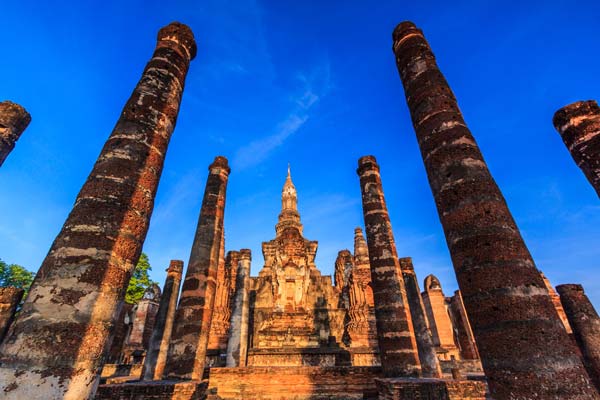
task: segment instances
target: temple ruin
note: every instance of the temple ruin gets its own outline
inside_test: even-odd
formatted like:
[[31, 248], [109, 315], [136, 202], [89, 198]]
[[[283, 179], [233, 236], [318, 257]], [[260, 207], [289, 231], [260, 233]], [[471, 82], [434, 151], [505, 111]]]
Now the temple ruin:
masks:
[[[189, 64], [196, 54], [196, 43], [189, 27], [175, 22], [159, 30], [155, 51], [41, 267], [25, 301], [21, 304], [22, 291], [3, 287], [0, 294], [0, 392], [8, 399], [157, 399], [186, 400], [281, 399], [307, 400], [378, 399], [383, 400], [598, 399], [600, 319], [579, 285], [559, 285], [557, 294], [541, 271], [537, 269], [503, 197], [490, 172], [422, 32], [411, 22], [400, 23], [393, 32], [393, 51], [430, 184], [444, 230], [460, 289], [448, 296], [436, 276], [417, 277], [411, 255], [398, 254], [386, 202], [381, 168], [373, 154], [358, 159], [356, 193], [361, 195], [364, 226], [346, 234], [349, 249], [340, 249], [329, 276], [322, 274], [315, 261], [319, 242], [306, 238], [298, 206], [300, 199], [288, 165], [273, 239], [262, 242], [262, 258], [246, 249], [226, 249], [224, 216], [231, 169], [226, 157], [218, 156], [210, 163], [189, 261], [171, 260], [163, 288], [151, 285], [137, 304], [124, 304], [125, 291], [145, 239], [168, 144], [175, 127]], [[576, 142], [567, 145], [583, 154], [580, 165], [594, 185], [593, 167], [585, 147], [576, 147], [593, 136], [583, 115], [554, 117], [558, 129]], [[257, 276], [251, 276], [251, 260], [262, 264]], [[12, 132], [25, 129], [22, 120]]]

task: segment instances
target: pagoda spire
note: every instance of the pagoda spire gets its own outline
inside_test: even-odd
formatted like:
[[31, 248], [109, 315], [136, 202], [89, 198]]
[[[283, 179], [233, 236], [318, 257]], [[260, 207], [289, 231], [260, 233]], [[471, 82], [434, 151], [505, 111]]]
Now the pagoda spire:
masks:
[[303, 227], [300, 221], [300, 216], [297, 207], [297, 191], [292, 181], [290, 165], [288, 162], [287, 176], [282, 191], [282, 207], [276, 227], [276, 232], [278, 236], [286, 227], [294, 227], [298, 229], [301, 234], [302, 234]]

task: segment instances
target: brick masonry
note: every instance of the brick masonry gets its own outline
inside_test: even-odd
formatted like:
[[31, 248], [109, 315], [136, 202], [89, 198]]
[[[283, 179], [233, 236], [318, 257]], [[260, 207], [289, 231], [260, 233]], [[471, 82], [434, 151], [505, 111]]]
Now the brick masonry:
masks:
[[581, 169], [594, 188], [600, 198], [600, 108], [595, 100], [579, 101], [566, 106], [557, 111], [553, 118], [553, 123], [555, 127], [560, 134], [563, 141], [576, 163]]
[[30, 114], [21, 106], [10, 101], [0, 102], [0, 167], [3, 164], [10, 152], [14, 149], [16, 142], [32, 120]]
[[419, 376], [421, 372], [416, 343], [409, 307], [392, 231], [390, 219], [387, 211], [378, 164], [374, 156], [364, 156], [359, 159], [357, 172], [360, 178], [360, 184], [362, 195], [363, 211], [371, 270], [371, 274], [381, 365], [385, 375], [389, 377], [410, 376]]
[[589, 299], [586, 295], [582, 286], [577, 284], [566, 284], [557, 286], [561, 301], [572, 328], [575, 339], [580, 349], [584, 359], [584, 364], [589, 374], [597, 389], [600, 391], [600, 319], [597, 313]]
[[4, 383], [4, 397], [10, 399], [40, 399], [57, 398], [81, 400], [92, 398], [109, 345], [114, 323], [122, 305], [129, 279], [139, 258], [147, 231], [168, 144], [176, 122], [189, 63], [197, 51], [192, 31], [183, 24], [173, 22], [159, 31], [155, 50], [89, 176], [77, 197], [74, 207], [41, 266], [27, 298], [10, 334], [0, 346], [0, 381]]
[[0, 287], [0, 343], [7, 333], [10, 326], [13, 320], [16, 309], [20, 302], [24, 294], [24, 290], [16, 287]]
[[224, 215], [227, 183], [230, 170], [227, 159], [218, 155], [210, 166], [197, 228], [176, 314], [166, 368], [166, 376], [181, 379], [201, 379], [203, 375], [215, 297], [217, 273], [222, 253]]
[[559, 318], [546, 289], [502, 195], [489, 171], [481, 153], [463, 118], [454, 95], [436, 63], [435, 57], [421, 31], [412, 22], [402, 22], [393, 31], [393, 49], [422, 156], [452, 259], [466, 309], [469, 316], [492, 396], [496, 399], [529, 398], [598, 399], [599, 395], [593, 387]]

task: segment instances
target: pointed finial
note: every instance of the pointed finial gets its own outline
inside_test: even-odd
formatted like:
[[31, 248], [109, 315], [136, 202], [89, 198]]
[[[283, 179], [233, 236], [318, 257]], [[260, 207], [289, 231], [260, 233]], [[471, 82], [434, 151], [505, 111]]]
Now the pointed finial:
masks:
[[291, 172], [290, 163], [288, 162], [287, 176], [290, 178], [291, 178]]

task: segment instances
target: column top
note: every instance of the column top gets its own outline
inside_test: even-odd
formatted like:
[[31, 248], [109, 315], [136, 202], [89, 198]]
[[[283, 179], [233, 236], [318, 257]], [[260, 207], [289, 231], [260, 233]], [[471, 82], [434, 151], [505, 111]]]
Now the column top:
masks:
[[191, 62], [195, 57], [197, 52], [197, 47], [192, 30], [186, 25], [176, 21], [161, 28], [158, 33], [157, 38], [157, 42], [166, 41], [173, 42], [185, 49], [185, 50]]
[[410, 21], [403, 21], [397, 25], [393, 31], [392, 36], [393, 42], [395, 43], [410, 35], [415, 34], [423, 36], [422, 31], [416, 27], [414, 23]]
[[221, 169], [225, 171], [226, 171], [227, 176], [230, 172], [230, 168], [229, 167], [227, 158], [223, 156], [216, 156], [213, 162], [209, 167], [210, 174], [211, 173], [216, 173], [220, 172], [218, 171], [213, 172], [213, 169]]
[[249, 249], [241, 249], [240, 252], [240, 258], [242, 259], [246, 259], [251, 260], [251, 250]]
[[411, 257], [402, 257], [400, 258], [399, 259], [399, 263], [402, 271], [405, 272], [413, 272], [414, 274], [414, 268], [413, 264], [412, 259]]
[[361, 157], [358, 161], [358, 167], [357, 171], [358, 175], [362, 175], [365, 172], [369, 170], [374, 170], [378, 172], [379, 170], [379, 166], [375, 157], [376, 156], [370, 155], [369, 155]]
[[600, 116], [600, 108], [595, 100], [586, 100], [584, 101], [578, 101], [565, 106], [556, 111], [553, 117], [553, 124], [557, 130], [562, 130], [563, 127], [572, 125], [571, 123], [571, 119], [588, 115], [596, 115]]
[[556, 291], [561, 295], [565, 294], [568, 292], [579, 292], [584, 293], [583, 285], [579, 284], [562, 284], [557, 286], [556, 287]]
[[169, 272], [173, 272], [180, 273], [183, 271], [183, 267], [184, 263], [182, 260], [171, 260], [168, 269], [165, 271]]

